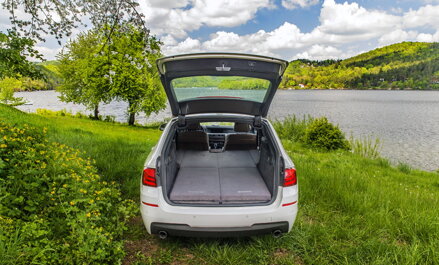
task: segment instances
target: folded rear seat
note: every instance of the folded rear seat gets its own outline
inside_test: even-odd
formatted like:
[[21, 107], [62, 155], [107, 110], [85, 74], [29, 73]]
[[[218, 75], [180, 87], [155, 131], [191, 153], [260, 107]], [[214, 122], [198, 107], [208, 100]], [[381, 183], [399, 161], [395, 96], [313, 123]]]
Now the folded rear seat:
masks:
[[184, 203], [210, 203], [217, 204], [221, 201], [218, 168], [199, 168], [181, 168], [178, 173], [174, 186], [169, 196], [172, 201]]
[[221, 201], [225, 203], [250, 201], [255, 202], [265, 202], [270, 201], [271, 195], [257, 168], [252, 167], [248, 168], [219, 168], [220, 175]]
[[185, 151], [181, 151], [179, 157], [178, 162], [181, 168], [193, 168], [191, 167], [200, 168], [210, 168], [214, 167], [217, 168], [218, 166], [218, 153], [211, 153], [206, 151], [184, 150]]

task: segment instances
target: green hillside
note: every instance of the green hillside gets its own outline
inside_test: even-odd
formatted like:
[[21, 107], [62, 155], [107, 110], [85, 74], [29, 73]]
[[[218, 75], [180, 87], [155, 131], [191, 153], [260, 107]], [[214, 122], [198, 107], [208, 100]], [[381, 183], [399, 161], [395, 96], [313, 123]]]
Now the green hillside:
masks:
[[28, 77], [6, 78], [0, 80], [0, 89], [3, 87], [12, 86], [13, 91], [27, 91], [48, 90], [52, 90], [61, 84], [62, 80], [59, 74], [58, 67], [59, 61], [48, 61], [44, 62], [36, 63], [36, 67], [42, 74], [44, 78], [36, 79]]
[[404, 42], [376, 49], [344, 60], [328, 60], [324, 61], [296, 60], [291, 62], [285, 73], [281, 88], [330, 89], [328, 88], [344, 89], [439, 89], [439, 43]]
[[37, 67], [40, 69], [46, 78], [45, 82], [47, 83], [48, 89], [53, 89], [57, 87], [62, 81], [61, 77], [60, 77], [58, 68], [59, 62], [55, 60], [51, 60], [53, 61], [47, 61], [39, 63]]

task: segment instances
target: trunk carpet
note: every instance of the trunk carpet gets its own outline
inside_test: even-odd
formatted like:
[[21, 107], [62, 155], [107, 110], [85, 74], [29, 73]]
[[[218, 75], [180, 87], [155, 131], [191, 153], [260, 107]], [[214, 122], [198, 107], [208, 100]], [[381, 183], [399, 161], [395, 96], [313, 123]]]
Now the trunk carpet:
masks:
[[177, 174], [176, 179], [170, 194], [171, 201], [190, 203], [212, 203], [217, 204], [221, 203], [258, 202], [265, 202], [271, 200], [271, 195], [265, 183], [256, 166], [257, 160], [257, 150], [244, 151], [227, 151], [220, 153], [211, 153], [207, 151], [184, 151], [178, 155], [180, 169]]

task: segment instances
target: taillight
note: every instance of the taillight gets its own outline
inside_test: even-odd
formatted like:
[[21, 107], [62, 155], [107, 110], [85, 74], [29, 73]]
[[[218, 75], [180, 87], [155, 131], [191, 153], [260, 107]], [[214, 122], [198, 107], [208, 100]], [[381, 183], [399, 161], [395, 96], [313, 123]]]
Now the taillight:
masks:
[[156, 170], [153, 168], [145, 168], [143, 172], [143, 176], [142, 181], [143, 185], [154, 187], [157, 187], [156, 174]]
[[292, 186], [297, 184], [296, 170], [293, 168], [288, 168], [290, 169], [285, 169], [284, 176], [284, 182], [283, 186], [286, 187]]

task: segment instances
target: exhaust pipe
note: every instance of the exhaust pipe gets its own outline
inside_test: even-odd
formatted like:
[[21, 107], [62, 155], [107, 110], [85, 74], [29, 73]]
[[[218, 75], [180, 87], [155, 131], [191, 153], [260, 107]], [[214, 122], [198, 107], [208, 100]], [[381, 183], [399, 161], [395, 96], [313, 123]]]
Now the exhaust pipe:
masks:
[[168, 234], [166, 231], [160, 231], [158, 232], [159, 238], [163, 240], [167, 238]]
[[282, 231], [280, 230], [276, 230], [272, 232], [272, 234], [274, 238], [278, 238], [282, 236]]

